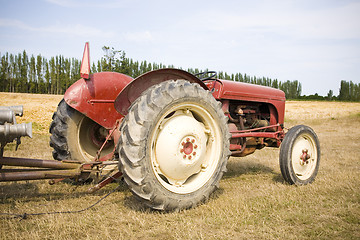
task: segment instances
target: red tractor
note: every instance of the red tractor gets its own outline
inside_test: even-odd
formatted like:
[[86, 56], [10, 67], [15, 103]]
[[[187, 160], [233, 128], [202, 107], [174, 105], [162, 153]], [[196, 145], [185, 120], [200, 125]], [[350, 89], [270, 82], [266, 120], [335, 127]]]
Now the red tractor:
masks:
[[284, 126], [285, 94], [281, 90], [251, 84], [217, 79], [215, 72], [206, 72], [194, 75], [182, 70], [174, 69], [162, 69], [148, 72], [134, 79], [128, 75], [112, 72], [105, 72], [90, 74], [89, 47], [87, 42], [81, 68], [81, 79], [76, 82], [67, 90], [54, 115], [50, 128], [50, 144], [53, 149], [53, 157], [57, 160], [76, 160], [85, 164], [91, 171], [85, 171], [87, 167], [82, 167], [82, 171], [89, 174], [80, 174], [81, 178], [86, 179], [95, 168], [104, 169], [115, 162], [118, 166], [118, 171], [105, 181], [109, 182], [112, 178], [122, 176], [130, 189], [139, 200], [151, 208], [162, 210], [176, 210], [190, 208], [208, 199], [209, 195], [216, 189], [223, 174], [226, 170], [227, 161], [230, 156], [240, 157], [245, 156], [265, 147], [280, 147], [280, 166], [283, 177], [290, 184], [303, 185], [313, 182], [318, 171], [320, 160], [320, 149], [318, 137], [310, 127], [302, 125], [294, 126], [285, 135]]
[[86, 44], [81, 72], [83, 78], [72, 85], [65, 93], [64, 100], [60, 102], [50, 128], [51, 138], [50, 145], [54, 148], [53, 155], [56, 160], [73, 159], [85, 162], [111, 160], [116, 160], [126, 183], [135, 196], [148, 206], [155, 209], [169, 210], [190, 208], [206, 200], [217, 187], [226, 167], [229, 156], [243, 157], [265, 147], [280, 147], [280, 166], [283, 177], [289, 184], [304, 185], [312, 182], [318, 171], [320, 160], [320, 149], [317, 135], [310, 127], [302, 125], [293, 127], [285, 135], [284, 126], [285, 94], [281, 90], [238, 82], [216, 79], [216, 72], [207, 72], [194, 75], [182, 70], [174, 69], [162, 69], [148, 72], [134, 79], [126, 75], [113, 72], [105, 72], [90, 74], [89, 49]]

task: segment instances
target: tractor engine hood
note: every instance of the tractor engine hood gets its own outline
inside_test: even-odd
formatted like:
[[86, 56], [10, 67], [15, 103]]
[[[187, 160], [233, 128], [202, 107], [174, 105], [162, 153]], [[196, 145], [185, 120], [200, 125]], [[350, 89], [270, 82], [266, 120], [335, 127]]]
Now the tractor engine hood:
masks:
[[227, 80], [210, 80], [206, 82], [207, 87], [212, 91], [215, 98], [219, 100], [230, 100], [251, 102], [255, 102], [264, 103], [268, 104], [270, 111], [273, 111], [273, 115], [276, 116], [276, 122], [283, 124], [284, 123], [285, 103], [285, 93], [281, 90], [269, 87], [240, 82], [236, 82]]
[[208, 81], [206, 85], [210, 89], [215, 89], [213, 94], [216, 99], [222, 99], [241, 100], [248, 101], [265, 102], [274, 101], [272, 100], [278, 101], [285, 102], [285, 93], [281, 90], [269, 87], [240, 82], [236, 82], [227, 80], [218, 80], [214, 81]]

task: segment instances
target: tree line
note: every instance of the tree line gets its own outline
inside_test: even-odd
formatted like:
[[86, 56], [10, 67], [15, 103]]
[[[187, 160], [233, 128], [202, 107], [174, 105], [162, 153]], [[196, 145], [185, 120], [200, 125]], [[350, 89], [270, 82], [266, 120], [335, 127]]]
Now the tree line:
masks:
[[[7, 92], [39, 93], [42, 94], [64, 94], [68, 87], [80, 78], [80, 69], [81, 61], [74, 58], [66, 58], [61, 55], [47, 59], [40, 54], [36, 56], [33, 55], [29, 56], [25, 50], [21, 53], [16, 54], [6, 53], [0, 56], [0, 91]], [[340, 92], [339, 96], [333, 96], [332, 90], [330, 90], [327, 97], [323, 97], [316, 94], [307, 96], [301, 96], [302, 87], [300, 81], [294, 80], [280, 81], [266, 77], [258, 77], [240, 73], [229, 74], [219, 70], [217, 78], [266, 86], [280, 89], [285, 92], [287, 99], [304, 99], [327, 100], [360, 101], [360, 84], [356, 84], [342, 80], [340, 87]], [[103, 48], [104, 56], [96, 62], [92, 62], [91, 73], [106, 71], [112, 71], [122, 73], [134, 77], [134, 78], [149, 71], [165, 68], [174, 68], [174, 66], [154, 63], [143, 61], [139, 62], [127, 57], [124, 51], [104, 46]], [[206, 71], [198, 68], [183, 69], [194, 74]]]
[[35, 93], [48, 94], [63, 94], [68, 87], [77, 80], [80, 79], [80, 67], [81, 63], [78, 59], [72, 58], [66, 58], [61, 55], [47, 59], [40, 54], [35, 57], [34, 55], [28, 56], [25, 50], [23, 52], [16, 55], [6, 53], [1, 55], [0, 68], [0, 91], [7, 92]]

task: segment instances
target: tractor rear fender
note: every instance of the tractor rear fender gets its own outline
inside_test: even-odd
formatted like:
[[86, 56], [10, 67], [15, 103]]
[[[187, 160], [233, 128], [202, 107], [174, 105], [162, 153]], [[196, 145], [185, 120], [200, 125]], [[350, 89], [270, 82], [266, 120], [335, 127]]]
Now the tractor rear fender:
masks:
[[120, 114], [124, 116], [128, 113], [128, 109], [133, 102], [146, 90], [152, 86], [168, 80], [177, 80], [179, 79], [186, 80], [193, 83], [198, 83], [202, 87], [207, 90], [208, 90], [207, 86], [203, 82], [193, 75], [185, 71], [177, 69], [167, 68], [165, 69], [161, 69], [148, 72], [136, 78], [122, 90], [116, 98], [115, 103], [115, 108]]
[[115, 110], [114, 105], [115, 98], [124, 87], [130, 83], [134, 79], [126, 75], [114, 72], [103, 72], [99, 73], [90, 74], [89, 79], [82, 78], [70, 86], [67, 90], [64, 96], [64, 99], [69, 106], [75, 109], [107, 129], [111, 129], [115, 124], [117, 120], [123, 118], [121, 114]]

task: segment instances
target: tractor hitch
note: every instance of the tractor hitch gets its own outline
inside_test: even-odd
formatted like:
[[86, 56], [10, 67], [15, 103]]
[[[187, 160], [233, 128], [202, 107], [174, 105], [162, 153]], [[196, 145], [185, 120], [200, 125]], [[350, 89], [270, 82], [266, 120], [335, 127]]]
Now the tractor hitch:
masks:
[[[97, 173], [101, 172], [101, 169], [112, 163], [108, 160], [112, 158], [115, 152], [113, 152], [100, 158], [100, 153], [106, 143], [114, 132], [115, 128], [114, 128], [107, 137], [102, 147], [97, 154], [97, 156], [92, 162], [83, 162], [72, 160], [62, 160], [64, 161], [23, 158], [9, 157], [3, 156], [5, 146], [10, 143], [16, 140], [17, 144], [16, 149], [20, 143], [20, 138], [24, 136], [32, 137], [32, 123], [28, 123], [16, 124], [16, 116], [23, 116], [23, 106], [14, 106], [8, 107], [0, 106], [0, 182], [12, 181], [31, 180], [50, 179], [49, 183], [53, 184], [68, 178], [74, 179], [79, 182], [83, 182], [89, 178], [91, 173]], [[121, 172], [117, 171], [108, 177], [90, 189], [88, 191], [93, 192], [101, 188], [115, 179], [121, 177]], [[2, 166], [13, 166], [16, 168], [2, 169]]]

